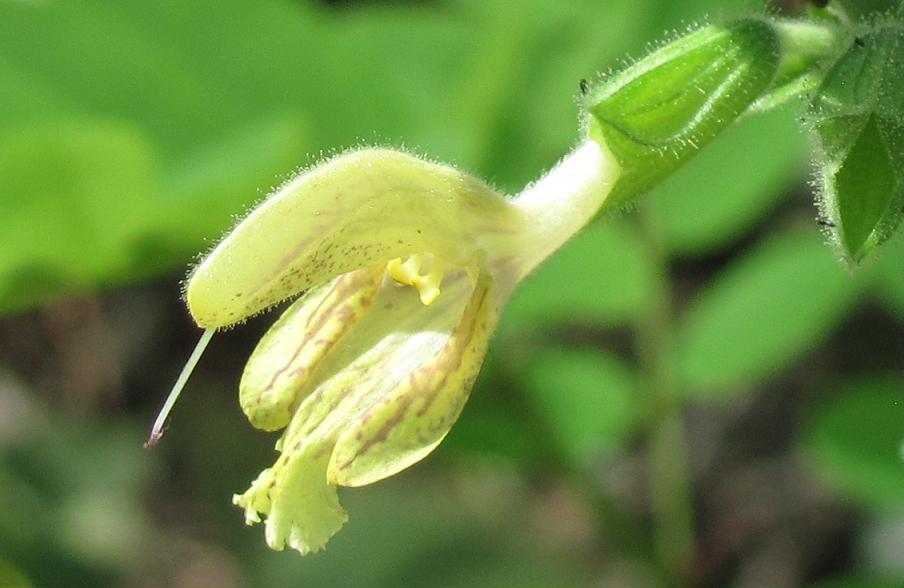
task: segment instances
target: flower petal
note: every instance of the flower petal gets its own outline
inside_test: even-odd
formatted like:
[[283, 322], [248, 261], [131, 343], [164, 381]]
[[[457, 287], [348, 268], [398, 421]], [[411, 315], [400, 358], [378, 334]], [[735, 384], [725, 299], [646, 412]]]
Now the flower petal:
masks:
[[328, 477], [331, 483], [348, 486], [361, 486], [383, 479], [412, 465], [426, 456], [441, 442], [459, 416], [481, 366], [489, 338], [498, 317], [499, 304], [488, 275], [481, 273], [457, 325], [445, 345], [403, 378], [393, 388], [359, 416], [339, 437], [329, 462]]
[[276, 430], [285, 427], [302, 398], [310, 391], [313, 374], [324, 358], [371, 308], [384, 277], [384, 264], [376, 264], [338, 277], [328, 284], [312, 289], [289, 307], [258, 343], [245, 368], [240, 385], [240, 403], [250, 422], [259, 429]]
[[329, 453], [316, 444], [296, 446], [282, 454], [274, 466], [263, 471], [244, 495], [235, 495], [232, 502], [245, 509], [246, 522], [250, 525], [261, 521], [260, 512], [266, 515], [266, 540], [271, 549], [282, 550], [286, 545], [299, 551], [302, 555], [320, 550], [348, 519], [347, 514], [340, 505], [335, 487], [327, 484], [324, 473]]
[[384, 149], [368, 149], [347, 153], [317, 166], [293, 179], [251, 212], [195, 269], [186, 288], [187, 303], [196, 322], [203, 327], [215, 328], [233, 324], [299, 292], [360, 267], [416, 253], [431, 252], [451, 263], [462, 265], [474, 256], [484, 229], [507, 230], [516, 227], [520, 217], [508, 202], [484, 183], [453, 168], [426, 162], [406, 154]]
[[413, 368], [424, 364], [425, 358], [437, 356], [447, 344], [466, 304], [470, 285], [465, 270], [449, 276], [446, 292], [426, 308], [412, 289], [399, 287], [390, 280], [384, 280], [372, 308], [317, 366], [308, 385], [314, 390], [300, 400], [289, 425], [277, 445], [281, 454], [274, 465], [263, 472], [246, 493], [235, 497], [234, 502], [245, 509], [248, 524], [259, 522], [266, 516], [266, 540], [273, 549], [281, 549], [287, 545], [304, 553], [319, 550], [347, 519], [338, 503], [335, 485], [328, 483], [327, 469], [332, 449], [340, 435], [383, 396], [383, 390], [394, 390]]

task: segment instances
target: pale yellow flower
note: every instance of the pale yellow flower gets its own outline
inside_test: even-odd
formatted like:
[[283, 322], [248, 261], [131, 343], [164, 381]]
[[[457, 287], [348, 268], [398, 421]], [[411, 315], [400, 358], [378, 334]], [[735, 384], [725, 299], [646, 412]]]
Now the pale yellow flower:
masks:
[[390, 476], [422, 459], [441, 442], [460, 413], [480, 369], [491, 333], [512, 290], [531, 270], [595, 216], [620, 171], [611, 154], [597, 142], [587, 140], [540, 180], [513, 198], [504, 197], [480, 181], [457, 170], [392, 150], [368, 149], [350, 152], [317, 166], [287, 183], [248, 215], [195, 269], [185, 291], [191, 313], [199, 325], [210, 330], [233, 324], [303, 291], [261, 340], [245, 368], [240, 387], [241, 406], [254, 426], [266, 430], [285, 429], [277, 444], [279, 456], [236, 501], [251, 524], [266, 518], [266, 542], [276, 550], [288, 545], [304, 554], [321, 548], [348, 518], [338, 501], [336, 486], [362, 486]]

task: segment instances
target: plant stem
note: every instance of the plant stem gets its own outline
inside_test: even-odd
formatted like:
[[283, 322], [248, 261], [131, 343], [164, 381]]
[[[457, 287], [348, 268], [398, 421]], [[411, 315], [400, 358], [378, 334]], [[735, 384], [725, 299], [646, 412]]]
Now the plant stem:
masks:
[[683, 417], [672, 371], [670, 355], [672, 332], [671, 284], [668, 271], [668, 263], [655, 203], [648, 201], [641, 206], [639, 216], [640, 228], [647, 255], [655, 272], [654, 286], [638, 327], [638, 351], [646, 382], [648, 459], [654, 525], [654, 540], [657, 557], [668, 578], [670, 586], [679, 587], [688, 585], [688, 573], [695, 549], [692, 505]]
[[840, 38], [842, 34], [836, 24], [822, 22], [780, 19], [773, 22], [781, 40], [782, 55], [778, 70], [775, 75], [772, 89], [761, 96], [751, 105], [750, 112], [760, 112], [769, 110], [815, 89], [822, 82], [825, 63], [835, 58], [844, 46]]

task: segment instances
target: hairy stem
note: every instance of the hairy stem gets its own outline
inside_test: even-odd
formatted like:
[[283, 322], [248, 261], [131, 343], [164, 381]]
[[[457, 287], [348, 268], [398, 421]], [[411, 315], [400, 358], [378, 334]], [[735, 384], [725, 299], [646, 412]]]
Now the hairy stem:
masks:
[[781, 40], [782, 51], [781, 60], [770, 90], [756, 100], [749, 111], [758, 112], [770, 110], [790, 100], [813, 90], [821, 83], [825, 66], [837, 57], [844, 44], [839, 41], [842, 33], [836, 24], [810, 21], [781, 19], [773, 22]]

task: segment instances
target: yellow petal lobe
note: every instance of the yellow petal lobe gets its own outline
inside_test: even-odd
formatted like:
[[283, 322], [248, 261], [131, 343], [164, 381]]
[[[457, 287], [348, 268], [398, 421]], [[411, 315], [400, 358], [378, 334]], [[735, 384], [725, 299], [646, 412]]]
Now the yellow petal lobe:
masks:
[[498, 303], [493, 295], [491, 278], [484, 273], [479, 276], [458, 325], [454, 328], [447, 343], [431, 358], [416, 368], [393, 389], [365, 411], [343, 431], [334, 447], [327, 474], [330, 483], [347, 486], [360, 486], [375, 482], [409, 467], [429, 454], [445, 436], [460, 414], [480, 369], [490, 336], [498, 316]]
[[372, 266], [342, 275], [325, 285], [311, 290], [290, 306], [259, 342], [247, 364], [240, 383], [240, 405], [253, 426], [264, 430], [276, 430], [286, 426], [299, 403], [310, 391], [310, 383], [317, 368], [327, 355], [372, 307], [384, 275], [384, 265], [377, 264]]
[[287, 545], [303, 555], [320, 550], [348, 519], [346, 512], [339, 503], [335, 486], [328, 485], [323, 474], [329, 454], [317, 444], [304, 446], [298, 445], [288, 448], [271, 468], [265, 469], [244, 494], [234, 496], [233, 502], [245, 510], [246, 524], [261, 522], [260, 513], [266, 514], [266, 540], [269, 547], [280, 551]]

